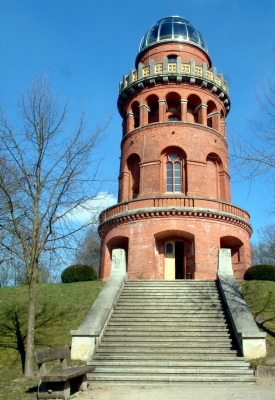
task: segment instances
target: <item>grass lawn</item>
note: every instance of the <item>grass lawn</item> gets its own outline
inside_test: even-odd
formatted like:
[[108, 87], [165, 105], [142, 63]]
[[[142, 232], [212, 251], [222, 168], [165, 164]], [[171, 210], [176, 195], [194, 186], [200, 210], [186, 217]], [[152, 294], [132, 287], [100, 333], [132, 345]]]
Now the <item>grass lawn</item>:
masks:
[[[35, 341], [35, 348], [71, 346], [70, 330], [77, 329], [104, 284], [98, 280], [93, 282], [83, 282], [68, 284], [39, 284], [37, 294], [37, 307]], [[33, 380], [24, 379], [22, 368], [24, 353], [24, 346], [26, 331], [27, 305], [28, 286], [0, 288], [0, 399], [22, 400], [35, 392], [39, 379], [38, 372]], [[262, 364], [275, 365], [275, 282], [254, 281], [240, 283], [244, 295], [260, 328], [267, 333], [267, 341], [268, 355], [266, 360], [261, 360]]]
[[267, 333], [266, 339], [267, 345], [267, 359], [261, 360], [261, 364], [265, 365], [271, 365], [275, 366], [275, 282], [269, 281], [246, 281], [240, 283], [241, 288], [247, 302], [258, 325], [259, 329]]
[[[103, 286], [103, 282], [99, 281], [92, 281], [88, 282], [83, 282], [67, 284], [39, 284], [37, 292], [37, 304], [35, 338], [35, 348], [58, 347], [65, 347], [71, 345], [71, 341], [70, 330], [77, 329], [89, 309]], [[10, 287], [0, 288], [0, 399], [4, 399], [21, 400], [31, 395], [33, 388], [39, 383], [39, 375], [37, 374], [34, 380], [29, 380], [23, 377], [22, 365], [24, 357], [24, 346], [26, 331], [28, 286], [20, 286], [18, 287]]]

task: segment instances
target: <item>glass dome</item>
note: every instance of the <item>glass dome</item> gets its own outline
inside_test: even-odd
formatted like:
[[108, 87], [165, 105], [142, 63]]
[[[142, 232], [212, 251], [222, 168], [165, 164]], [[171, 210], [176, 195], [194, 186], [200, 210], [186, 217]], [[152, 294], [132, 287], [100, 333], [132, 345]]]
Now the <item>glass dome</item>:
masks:
[[208, 54], [208, 49], [205, 41], [199, 31], [185, 19], [181, 17], [177, 16], [172, 16], [161, 19], [157, 22], [144, 36], [141, 41], [139, 48], [139, 52], [141, 52], [145, 49], [155, 44], [170, 41], [184, 43], [189, 43], [198, 47]]

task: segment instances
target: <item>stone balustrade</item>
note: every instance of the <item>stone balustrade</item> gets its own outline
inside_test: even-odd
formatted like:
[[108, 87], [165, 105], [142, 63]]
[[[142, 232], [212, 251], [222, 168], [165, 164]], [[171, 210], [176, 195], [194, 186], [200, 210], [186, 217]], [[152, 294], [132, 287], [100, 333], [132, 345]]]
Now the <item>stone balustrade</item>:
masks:
[[100, 214], [100, 224], [111, 223], [115, 221], [117, 223], [126, 221], [130, 219], [137, 219], [151, 217], [158, 217], [170, 215], [183, 215], [207, 218], [222, 219], [235, 224], [239, 224], [247, 229], [251, 232], [250, 221], [250, 216], [246, 211], [229, 203], [223, 202], [218, 200], [199, 197], [190, 197], [186, 196], [172, 197], [165, 196], [167, 197], [161, 197], [143, 198], [132, 200], [118, 204], [108, 208]]

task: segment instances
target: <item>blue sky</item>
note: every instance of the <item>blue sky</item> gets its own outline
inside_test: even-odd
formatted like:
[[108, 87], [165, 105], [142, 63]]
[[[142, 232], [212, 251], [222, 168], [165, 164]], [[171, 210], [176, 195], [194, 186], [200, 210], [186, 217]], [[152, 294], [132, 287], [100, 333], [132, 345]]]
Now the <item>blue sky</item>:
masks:
[[[143, 2], [119, 0], [0, 0], [0, 86], [2, 90], [2, 99], [12, 115], [19, 94], [39, 76], [47, 72], [54, 91], [58, 90], [62, 100], [69, 99], [70, 113], [72, 120], [79, 114], [81, 106], [84, 105], [90, 125], [94, 127], [102, 121], [106, 111], [113, 115], [104, 146], [100, 150], [106, 157], [101, 167], [111, 175], [117, 177], [119, 165], [121, 130], [121, 121], [116, 105], [118, 90], [118, 83], [134, 64], [140, 41], [147, 30], [156, 22], [163, 17], [171, 15], [179, 15], [190, 21], [202, 34], [207, 43], [213, 66], [228, 79], [232, 106], [227, 121], [227, 135], [242, 135], [248, 138], [251, 134], [250, 120], [258, 117], [258, 110], [255, 98], [255, 90], [259, 89], [261, 82], [266, 82], [272, 70], [272, 57], [275, 52], [275, 0], [230, 1], [206, 0], [168, 2], [163, 0], [147, 0]], [[257, 230], [275, 220], [264, 212], [269, 207], [268, 194], [265, 185], [255, 181], [252, 186], [247, 182], [238, 182], [238, 176], [232, 173], [232, 203], [249, 210], [254, 231], [253, 240], [257, 239]]]

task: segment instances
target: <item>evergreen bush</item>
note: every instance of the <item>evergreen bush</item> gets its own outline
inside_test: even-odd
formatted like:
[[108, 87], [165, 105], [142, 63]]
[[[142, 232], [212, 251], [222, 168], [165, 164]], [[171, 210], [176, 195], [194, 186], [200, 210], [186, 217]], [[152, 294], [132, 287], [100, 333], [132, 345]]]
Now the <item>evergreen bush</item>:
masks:
[[63, 283], [68, 283], [86, 281], [90, 281], [97, 280], [97, 273], [93, 267], [85, 265], [80, 264], [76, 264], [68, 267], [64, 269], [61, 275], [61, 279]]
[[271, 281], [275, 281], [275, 266], [261, 264], [263, 265], [255, 265], [247, 269], [244, 275], [244, 279], [247, 280], [260, 280]]

